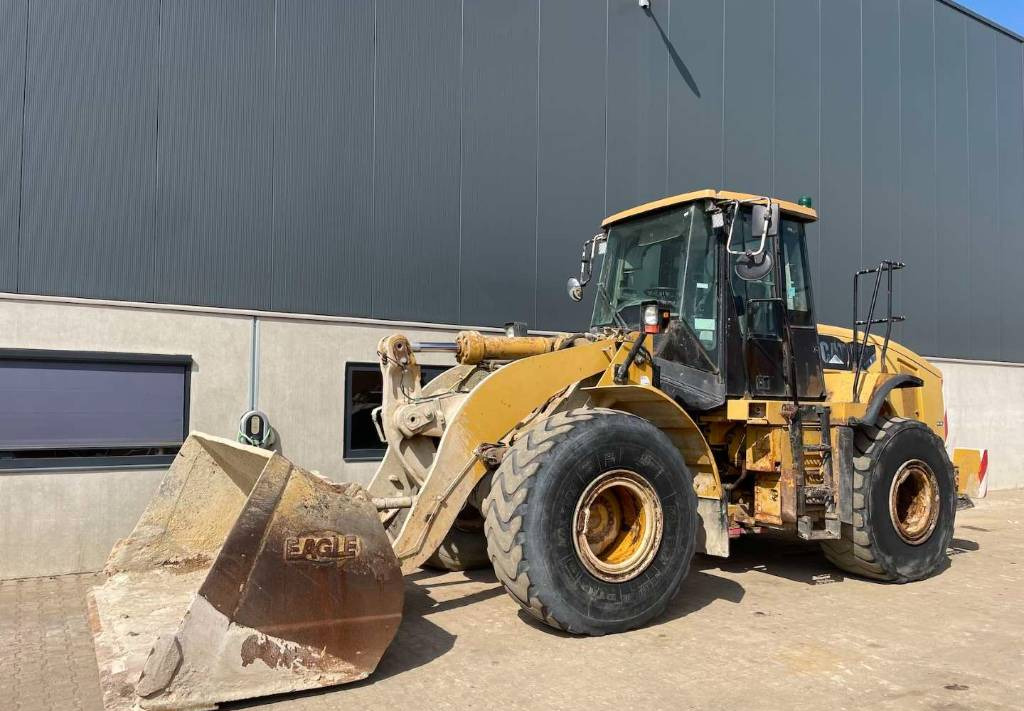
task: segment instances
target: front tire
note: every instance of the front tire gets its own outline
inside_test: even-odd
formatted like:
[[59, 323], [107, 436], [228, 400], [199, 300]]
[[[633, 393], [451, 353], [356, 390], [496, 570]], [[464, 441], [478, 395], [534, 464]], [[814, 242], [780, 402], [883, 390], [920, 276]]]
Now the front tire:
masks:
[[506, 590], [530, 615], [555, 628], [578, 634], [600, 635], [638, 628], [661, 614], [677, 592], [693, 558], [697, 529], [696, 499], [691, 476], [679, 452], [665, 434], [642, 418], [609, 409], [579, 409], [553, 415], [532, 428], [511, 447], [492, 479], [491, 489], [484, 503], [485, 529], [491, 562]]
[[904, 583], [927, 577], [938, 571], [946, 560], [946, 552], [952, 538], [957, 498], [954, 471], [942, 441], [923, 423], [905, 418], [890, 418], [879, 428], [865, 428], [857, 432], [855, 438], [853, 505], [853, 525], [842, 525], [842, 539], [822, 542], [822, 549], [828, 559], [839, 568], [857, 575], [890, 582]]

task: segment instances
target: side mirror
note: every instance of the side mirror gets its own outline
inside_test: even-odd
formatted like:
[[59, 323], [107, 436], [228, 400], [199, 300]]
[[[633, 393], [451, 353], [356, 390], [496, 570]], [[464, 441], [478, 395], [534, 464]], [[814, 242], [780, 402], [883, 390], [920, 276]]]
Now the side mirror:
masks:
[[575, 302], [580, 302], [583, 298], [583, 286], [580, 281], [580, 280], [575, 277], [569, 277], [567, 284], [567, 291], [570, 299]]
[[769, 252], [765, 251], [758, 255], [750, 255], [738, 256], [735, 269], [736, 276], [745, 281], [759, 281], [772, 271], [773, 261]]
[[752, 205], [751, 222], [752, 238], [772, 237], [778, 235], [778, 229], [780, 216], [778, 203], [771, 202], [769, 211], [768, 206], [761, 204]]

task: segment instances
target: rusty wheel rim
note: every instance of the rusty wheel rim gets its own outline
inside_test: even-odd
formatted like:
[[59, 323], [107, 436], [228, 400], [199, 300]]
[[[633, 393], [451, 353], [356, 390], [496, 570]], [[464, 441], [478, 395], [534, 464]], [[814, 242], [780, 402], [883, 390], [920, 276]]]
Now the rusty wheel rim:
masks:
[[633, 471], [620, 469], [606, 472], [593, 481], [582, 494], [575, 509], [573, 528], [573, 541], [578, 558], [592, 575], [607, 582], [625, 582], [641, 574], [652, 563], [660, 545], [664, 522], [664, 517], [659, 498], [651, 485], [645, 478]]
[[911, 545], [920, 545], [928, 539], [936, 526], [940, 509], [938, 480], [931, 468], [921, 460], [914, 459], [904, 463], [895, 474], [891, 483], [889, 501], [890, 518], [897, 533], [903, 541]]

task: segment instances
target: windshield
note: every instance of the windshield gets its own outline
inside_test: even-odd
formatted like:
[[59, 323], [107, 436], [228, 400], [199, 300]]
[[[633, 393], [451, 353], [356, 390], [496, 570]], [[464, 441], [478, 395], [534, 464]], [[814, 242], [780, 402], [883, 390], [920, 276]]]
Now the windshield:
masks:
[[717, 253], [714, 247], [714, 237], [701, 204], [692, 203], [617, 225], [610, 228], [600, 277], [593, 321], [594, 326], [615, 325], [617, 313], [631, 328], [639, 323], [641, 302], [656, 299], [671, 307], [672, 318], [681, 321], [697, 338], [708, 354], [716, 354], [718, 345], [716, 282]]

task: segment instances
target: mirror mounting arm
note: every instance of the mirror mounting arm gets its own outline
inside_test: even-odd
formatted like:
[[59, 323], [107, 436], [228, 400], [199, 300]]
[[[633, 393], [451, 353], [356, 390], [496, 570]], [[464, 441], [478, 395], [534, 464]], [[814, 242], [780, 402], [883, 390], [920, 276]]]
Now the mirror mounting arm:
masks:
[[[749, 259], [761, 256], [765, 251], [768, 237], [777, 235], [779, 220], [779, 206], [771, 198], [762, 197], [743, 201], [738, 200], [730, 201], [733, 207], [732, 218], [730, 222], [726, 247], [728, 253], [735, 256], [744, 256]], [[756, 250], [739, 250], [733, 248], [733, 233], [740, 206], [745, 203], [751, 203], [754, 209], [751, 218], [752, 237], [760, 237], [760, 242]], [[756, 224], [760, 221], [760, 225]]]
[[605, 233], [598, 233], [584, 243], [581, 255], [580, 274], [580, 283], [581, 287], [586, 287], [592, 277], [593, 265], [594, 260], [598, 252], [598, 245], [606, 241], [607, 237]]
[[607, 234], [603, 232], [584, 242], [581, 255], [579, 278], [572, 277], [568, 280], [567, 289], [571, 299], [578, 302], [582, 300], [583, 290], [592, 278], [593, 264], [595, 258], [599, 252], [598, 247], [607, 240]]

